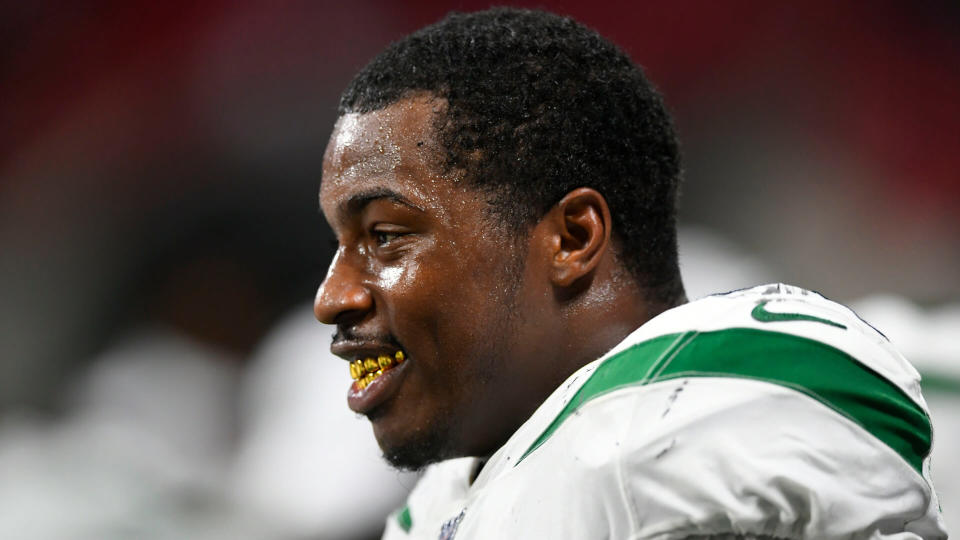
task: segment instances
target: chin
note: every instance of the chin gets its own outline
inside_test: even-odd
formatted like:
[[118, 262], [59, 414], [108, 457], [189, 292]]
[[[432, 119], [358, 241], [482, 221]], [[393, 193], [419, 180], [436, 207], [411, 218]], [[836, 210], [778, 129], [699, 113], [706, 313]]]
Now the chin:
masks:
[[384, 459], [392, 466], [401, 470], [417, 471], [428, 465], [447, 459], [458, 456], [451, 448], [451, 439], [449, 430], [435, 426], [431, 429], [427, 428], [413, 428], [396, 431], [388, 429], [384, 426], [384, 418], [373, 415], [369, 417], [373, 426], [375, 436], [383, 454]]
[[393, 467], [401, 470], [418, 471], [429, 465], [449, 458], [454, 457], [444, 450], [445, 445], [443, 440], [430, 437], [419, 437], [401, 444], [390, 444], [378, 440], [385, 460]]

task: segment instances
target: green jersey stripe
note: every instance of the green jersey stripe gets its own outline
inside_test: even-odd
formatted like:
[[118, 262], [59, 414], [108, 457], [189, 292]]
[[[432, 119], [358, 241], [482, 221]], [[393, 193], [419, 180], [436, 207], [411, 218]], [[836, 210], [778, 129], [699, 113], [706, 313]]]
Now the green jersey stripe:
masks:
[[412, 515], [411, 517], [409, 506], [404, 506], [396, 515], [397, 522], [399, 526], [403, 531], [408, 533], [412, 527]]
[[922, 462], [929, 453], [931, 444], [931, 426], [928, 414], [897, 386], [842, 351], [818, 341], [783, 333], [745, 328], [735, 328], [709, 332], [688, 332], [663, 336], [639, 343], [605, 360], [577, 392], [566, 406], [516, 463], [521, 461], [547, 440], [565, 419], [590, 400], [621, 388], [686, 377], [729, 377], [759, 380], [787, 387], [803, 393], [849, 418], [895, 451], [917, 471], [922, 472]]

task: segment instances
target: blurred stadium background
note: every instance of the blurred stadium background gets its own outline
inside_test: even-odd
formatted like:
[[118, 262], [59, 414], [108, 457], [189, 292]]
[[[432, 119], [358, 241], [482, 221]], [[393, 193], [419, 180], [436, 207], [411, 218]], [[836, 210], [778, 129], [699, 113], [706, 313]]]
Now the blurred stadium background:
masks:
[[[5, 2], [0, 9], [0, 515], [0, 538], [367, 538], [377, 535], [384, 516], [416, 479], [379, 466], [367, 427], [343, 407], [347, 370], [327, 356], [328, 333], [309, 321], [309, 304], [331, 254], [330, 238], [316, 205], [321, 162], [340, 92], [354, 72], [385, 45], [452, 10], [483, 9], [489, 2], [403, 2]], [[949, 525], [960, 522], [960, 214], [960, 6], [953, 0], [916, 2], [762, 2], [604, 3], [567, 1], [528, 3], [577, 18], [623, 47], [662, 90], [678, 124], [687, 165], [681, 205], [682, 263], [692, 297], [769, 280], [798, 284], [850, 305], [889, 336], [921, 368], [937, 431], [933, 470]]]

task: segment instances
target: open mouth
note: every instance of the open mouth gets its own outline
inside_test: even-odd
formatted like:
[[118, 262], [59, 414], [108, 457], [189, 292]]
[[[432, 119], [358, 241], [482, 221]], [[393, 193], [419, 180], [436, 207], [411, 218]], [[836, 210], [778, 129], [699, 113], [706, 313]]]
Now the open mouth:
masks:
[[387, 371], [404, 362], [405, 356], [402, 351], [397, 351], [393, 356], [382, 354], [376, 357], [370, 357], [362, 359], [358, 359], [351, 362], [349, 367], [351, 376], [355, 381], [356, 386], [361, 390], [365, 388], [372, 382], [381, 376]]

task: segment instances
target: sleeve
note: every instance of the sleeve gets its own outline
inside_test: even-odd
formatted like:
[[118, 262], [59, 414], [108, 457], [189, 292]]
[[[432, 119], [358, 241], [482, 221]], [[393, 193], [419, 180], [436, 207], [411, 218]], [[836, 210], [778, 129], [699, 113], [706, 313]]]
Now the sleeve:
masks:
[[849, 417], [796, 389], [757, 380], [722, 377], [695, 377], [663, 381], [635, 391], [623, 392], [590, 405], [632, 411], [618, 465], [624, 501], [632, 520], [630, 538], [678, 539], [695, 537], [856, 538], [946, 538], [933, 490], [925, 478], [897, 452]]

